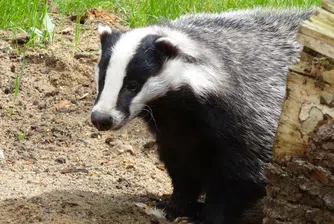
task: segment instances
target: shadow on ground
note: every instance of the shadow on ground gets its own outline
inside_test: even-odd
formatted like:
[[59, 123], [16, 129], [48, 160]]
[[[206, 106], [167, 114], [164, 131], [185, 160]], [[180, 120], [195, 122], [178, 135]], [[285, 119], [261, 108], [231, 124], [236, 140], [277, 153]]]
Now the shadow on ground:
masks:
[[113, 224], [118, 223], [151, 223], [151, 219], [138, 208], [134, 203], [141, 202], [145, 203], [150, 200], [155, 200], [157, 196], [151, 195], [117, 195], [102, 193], [96, 193], [74, 190], [76, 191], [53, 191], [48, 193], [44, 193], [36, 197], [28, 198], [8, 199], [4, 201], [0, 202], [0, 223], [4, 224], [7, 223], [55, 223], [59, 224], [66, 223], [78, 224], [85, 223]]

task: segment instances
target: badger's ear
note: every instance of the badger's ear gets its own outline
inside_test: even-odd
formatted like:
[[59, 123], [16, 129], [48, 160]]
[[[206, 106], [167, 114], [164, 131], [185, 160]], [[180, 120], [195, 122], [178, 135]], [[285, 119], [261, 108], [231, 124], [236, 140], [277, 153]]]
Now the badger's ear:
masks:
[[100, 36], [100, 39], [102, 46], [105, 41], [107, 37], [107, 36], [112, 34], [112, 30], [110, 26], [107, 26], [100, 24], [98, 26], [98, 32]]
[[179, 49], [177, 44], [176, 41], [171, 38], [167, 37], [161, 37], [154, 41], [155, 46], [159, 51], [159, 52], [168, 57], [176, 57], [179, 53]]

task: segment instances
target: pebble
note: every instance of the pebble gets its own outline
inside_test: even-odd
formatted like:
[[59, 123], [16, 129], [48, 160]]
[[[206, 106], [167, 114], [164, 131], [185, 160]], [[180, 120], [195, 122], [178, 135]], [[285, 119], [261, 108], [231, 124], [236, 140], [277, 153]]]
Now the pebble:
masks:
[[88, 144], [89, 143], [88, 140], [84, 139], [78, 139], [85, 144]]
[[135, 165], [133, 164], [128, 164], [127, 166], [126, 164], [126, 169], [135, 169]]
[[111, 145], [115, 147], [118, 146], [122, 146], [123, 145], [122, 141], [121, 141], [117, 139], [115, 140], [114, 141], [109, 143]]
[[33, 132], [29, 130], [29, 132], [28, 130], [26, 136], [29, 137], [33, 136], [34, 133]]
[[46, 108], [46, 104], [44, 103], [42, 103], [38, 105], [38, 109], [40, 109], [41, 110]]
[[60, 90], [58, 89], [56, 89], [45, 93], [45, 97], [52, 97], [57, 96], [60, 92]]
[[9, 88], [5, 88], [4, 93], [5, 95], [6, 93], [6, 95], [11, 93], [11, 90]]
[[109, 137], [105, 139], [105, 143], [108, 144], [110, 144], [116, 140], [112, 137]]
[[70, 101], [71, 103], [77, 105], [78, 103], [78, 101], [73, 99]]
[[148, 142], [143, 145], [143, 148], [147, 150], [154, 149], [154, 147], [156, 143], [155, 141], [150, 141]]
[[49, 74], [51, 72], [46, 68], [42, 69], [39, 71], [43, 74]]
[[70, 27], [68, 27], [64, 29], [60, 32], [63, 34], [70, 34], [72, 32], [72, 28]]
[[19, 33], [21, 34], [16, 35], [16, 37], [12, 39], [12, 43], [22, 45], [28, 43], [28, 42], [30, 38], [30, 36], [29, 35], [24, 33]]
[[74, 57], [75, 59], [86, 58], [91, 58], [94, 56], [90, 53], [86, 52], [79, 52], [75, 54]]
[[55, 161], [59, 163], [64, 164], [66, 163], [66, 159], [61, 157], [59, 159], [58, 157]]
[[38, 125], [34, 124], [36, 125], [31, 125], [30, 129], [31, 127], [31, 130], [36, 130], [38, 127]]
[[100, 134], [95, 132], [96, 133], [92, 133], [91, 135], [91, 138], [99, 138], [102, 136]]
[[130, 145], [122, 145], [121, 148], [123, 150], [126, 152], [128, 152], [132, 155], [134, 155], [135, 154], [132, 146]]
[[5, 159], [5, 155], [4, 155], [3, 151], [0, 150], [0, 159]]

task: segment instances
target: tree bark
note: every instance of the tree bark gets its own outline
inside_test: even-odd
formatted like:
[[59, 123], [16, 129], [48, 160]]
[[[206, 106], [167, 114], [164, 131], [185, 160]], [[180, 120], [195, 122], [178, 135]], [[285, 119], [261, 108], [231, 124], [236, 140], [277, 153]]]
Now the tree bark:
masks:
[[265, 166], [265, 174], [268, 180], [267, 196], [264, 200], [264, 211], [265, 217], [262, 223], [269, 224], [301, 224], [305, 223], [328, 224], [334, 224], [334, 0], [323, 0], [322, 8], [317, 9], [314, 15], [308, 20], [302, 23], [296, 39], [305, 46], [301, 54], [301, 59], [298, 64], [290, 66], [287, 78], [287, 90], [277, 131], [273, 150], [274, 154], [274, 162]]

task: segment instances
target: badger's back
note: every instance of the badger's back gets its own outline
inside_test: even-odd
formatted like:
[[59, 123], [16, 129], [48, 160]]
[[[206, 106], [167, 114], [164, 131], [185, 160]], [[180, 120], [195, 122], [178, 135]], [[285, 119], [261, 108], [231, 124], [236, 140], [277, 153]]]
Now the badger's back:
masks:
[[216, 60], [206, 60], [207, 65], [215, 67], [220, 77], [228, 82], [217, 82], [222, 93], [219, 97], [238, 117], [239, 122], [235, 124], [235, 132], [240, 134], [247, 141], [251, 149], [259, 154], [259, 150], [267, 149], [270, 158], [272, 144], [281, 109], [281, 106], [285, 92], [286, 76], [289, 65], [293, 64], [297, 61], [301, 47], [296, 41], [296, 34], [300, 23], [311, 15], [314, 10], [288, 9], [269, 9], [260, 8], [251, 10], [242, 10], [217, 14], [203, 14], [187, 15], [171, 22], [168, 26], [185, 33], [199, 44], [199, 51], [206, 53], [210, 51]]

